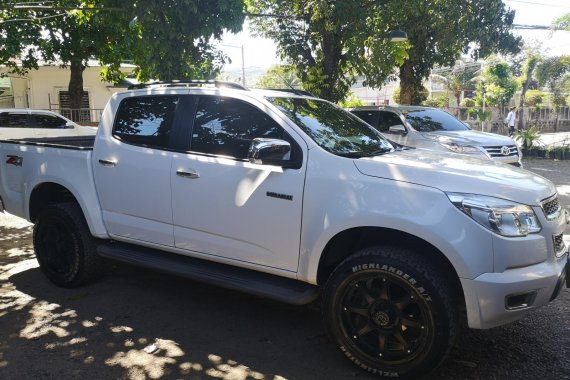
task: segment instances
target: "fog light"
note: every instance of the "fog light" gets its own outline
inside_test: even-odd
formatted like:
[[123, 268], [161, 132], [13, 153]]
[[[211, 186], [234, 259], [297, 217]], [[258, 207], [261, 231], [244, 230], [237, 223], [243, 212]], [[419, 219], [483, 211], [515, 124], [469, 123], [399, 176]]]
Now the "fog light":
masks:
[[512, 310], [521, 309], [529, 307], [533, 304], [537, 294], [537, 291], [530, 291], [532, 292], [521, 293], [517, 294], [509, 295], [505, 298], [505, 306], [507, 310]]

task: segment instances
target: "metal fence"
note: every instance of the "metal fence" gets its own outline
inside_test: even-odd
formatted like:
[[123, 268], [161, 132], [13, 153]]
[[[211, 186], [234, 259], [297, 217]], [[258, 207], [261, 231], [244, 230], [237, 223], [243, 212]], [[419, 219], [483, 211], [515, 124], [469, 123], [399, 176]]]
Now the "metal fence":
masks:
[[100, 122], [103, 109], [51, 109], [51, 111], [56, 112], [69, 119], [74, 121], [79, 124], [95, 125]]
[[[524, 127], [527, 128], [533, 126], [537, 127], [540, 132], [547, 132], [570, 131], [570, 107], [562, 107], [557, 111], [551, 108], [541, 108], [526, 107], [517, 110], [517, 120], [522, 117], [524, 122]], [[487, 107], [486, 110], [491, 112], [491, 119], [485, 122], [484, 128], [482, 128], [482, 123], [478, 119], [472, 108], [462, 107], [450, 107], [445, 110], [462, 121], [469, 123], [475, 129], [498, 133], [508, 134], [508, 129], [504, 127], [504, 120], [509, 111], [508, 107], [503, 108], [493, 107]]]

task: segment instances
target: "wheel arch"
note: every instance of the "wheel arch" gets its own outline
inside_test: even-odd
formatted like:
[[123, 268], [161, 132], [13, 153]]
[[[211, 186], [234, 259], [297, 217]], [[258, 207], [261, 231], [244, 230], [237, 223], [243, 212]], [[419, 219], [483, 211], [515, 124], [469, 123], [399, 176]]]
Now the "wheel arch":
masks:
[[57, 203], [72, 202], [79, 203], [77, 197], [68, 189], [64, 186], [53, 182], [45, 182], [35, 186], [30, 195], [29, 200], [29, 218], [32, 223], [35, 223], [42, 210], [46, 207]]
[[336, 267], [345, 259], [352, 254], [358, 251], [372, 246], [385, 245], [404, 247], [429, 257], [440, 270], [442, 274], [456, 292], [458, 297], [464, 305], [464, 295], [462, 287], [457, 271], [447, 257], [438, 249], [433, 245], [425, 240], [406, 232], [388, 228], [378, 227], [357, 227], [340, 232], [331, 239], [326, 245], [320, 258], [317, 273], [317, 282], [320, 286], [324, 285]]

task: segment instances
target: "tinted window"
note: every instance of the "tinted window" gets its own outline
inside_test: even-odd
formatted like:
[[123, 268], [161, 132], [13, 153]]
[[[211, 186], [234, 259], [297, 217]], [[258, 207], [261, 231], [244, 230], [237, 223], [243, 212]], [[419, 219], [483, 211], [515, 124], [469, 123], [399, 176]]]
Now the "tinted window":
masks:
[[416, 110], [405, 112], [404, 113], [406, 119], [411, 125], [415, 129], [422, 132], [429, 132], [443, 130], [449, 131], [468, 130], [469, 128], [457, 119], [444, 111], [433, 109], [428, 109], [424, 110]]
[[403, 125], [402, 121], [398, 115], [392, 112], [388, 112], [384, 111], [380, 113], [380, 118], [378, 126], [379, 131], [388, 132], [390, 127], [392, 126], [399, 125]]
[[178, 96], [149, 96], [147, 97], [137, 97], [127, 98], [122, 101], [119, 107], [115, 121], [113, 133], [114, 136], [126, 142], [138, 145], [152, 147], [165, 148], [169, 146], [169, 141], [176, 108], [179, 101]]
[[63, 119], [52, 115], [42, 114], [31, 114], [31, 119], [35, 128], [54, 129], [61, 129], [66, 128], [67, 121]]
[[9, 128], [25, 128], [29, 127], [28, 122], [28, 114], [8, 113], [2, 113], [0, 116], [0, 127]]
[[360, 157], [384, 153], [393, 150], [392, 145], [375, 129], [369, 126], [356, 116], [328, 102], [319, 100], [302, 98], [277, 98], [267, 98], [322, 148], [334, 154], [351, 157]]
[[235, 157], [241, 159], [246, 158], [251, 142], [254, 138], [270, 138], [287, 139], [284, 130], [266, 114], [257, 108], [241, 100], [229, 98], [210, 96], [202, 96], [199, 101], [192, 133], [191, 150], [197, 152]]
[[368, 111], [363, 110], [359, 111], [350, 111], [354, 114], [367, 123], [374, 127], [376, 127], [378, 123], [378, 112], [376, 111]]

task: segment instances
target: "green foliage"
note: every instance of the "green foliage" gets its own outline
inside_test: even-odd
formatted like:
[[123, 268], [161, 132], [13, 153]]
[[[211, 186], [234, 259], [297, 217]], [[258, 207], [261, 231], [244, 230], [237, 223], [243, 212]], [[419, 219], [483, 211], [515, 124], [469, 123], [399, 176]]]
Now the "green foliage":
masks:
[[508, 10], [502, 0], [478, 0], [476, 5], [471, 1], [441, 0], [436, 2], [416, 0], [390, 2], [389, 13], [393, 20], [397, 20], [401, 28], [406, 31], [411, 47], [408, 51], [409, 58], [399, 68], [399, 74], [402, 91], [402, 104], [416, 104], [422, 81], [427, 77], [435, 65], [446, 66], [452, 65], [462, 53], [467, 53], [474, 42], [479, 46], [478, 56], [484, 57], [493, 52], [509, 53], [518, 51], [521, 38], [513, 35], [510, 30], [514, 16], [514, 11]]
[[[0, 10], [0, 18], [7, 21], [0, 23], [0, 63], [8, 66], [12, 72], [22, 73], [37, 67], [39, 57], [47, 62], [57, 63], [71, 68], [70, 89], [72, 108], [79, 108], [82, 89], [82, 73], [89, 59], [95, 58], [106, 67], [101, 74], [105, 80], [119, 81], [123, 75], [119, 72], [120, 63], [127, 59], [138, 65], [138, 80], [159, 79], [163, 80], [211, 77], [220, 70], [224, 59], [223, 55], [209, 44], [211, 39], [220, 39], [224, 30], [239, 31], [244, 20], [242, 0], [209, 1], [205, 0], [186, 1], [162, 0], [139, 0], [128, 2], [117, 0], [55, 0], [49, 2], [50, 8], [14, 8]], [[88, 10], [89, 8], [123, 8], [120, 12]], [[3, 5], [22, 3], [15, 0], [4, 0]], [[53, 8], [78, 8], [74, 10], [54, 10]], [[25, 20], [13, 22], [9, 21], [15, 19]]]
[[350, 90], [346, 98], [339, 102], [339, 105], [344, 108], [356, 107], [365, 105], [363, 101], [359, 98], [351, 91]]
[[526, 94], [524, 104], [524, 106], [536, 108], [540, 108], [544, 102], [545, 99], [547, 95], [546, 93], [540, 90], [529, 90]]
[[303, 89], [302, 83], [297, 75], [293, 66], [287, 65], [276, 65], [269, 68], [265, 74], [260, 78], [256, 84], [256, 87], [260, 88], [275, 89], [281, 88], [298, 89]]
[[478, 86], [475, 99], [478, 106], [483, 104], [483, 94], [485, 94], [485, 104], [491, 106], [503, 107], [509, 103], [517, 89], [518, 84], [510, 72], [509, 65], [503, 62], [498, 62], [486, 67], [483, 74], [483, 80]]
[[469, 114], [474, 114], [481, 122], [485, 122], [491, 119], [492, 117], [492, 112], [487, 110], [485, 111], [484, 112], [482, 108], [473, 108], [469, 110]]
[[465, 107], [475, 107], [476, 104], [474, 99], [470, 98], [465, 98], [461, 101], [460, 106]]
[[365, 77], [365, 85], [379, 87], [392, 76], [394, 66], [401, 64], [406, 57], [407, 43], [394, 43], [389, 41], [389, 31], [395, 26], [386, 7], [395, 7], [395, 3], [366, 0], [361, 1], [345, 0], [332, 2], [327, 0], [313, 0], [309, 2], [301, 0], [284, 1], [280, 0], [247, 0], [248, 12], [255, 13], [278, 14], [290, 17], [260, 17], [251, 19], [252, 25], [257, 34], [275, 41], [280, 57], [294, 66], [303, 84], [304, 89], [322, 98], [337, 102], [344, 98], [359, 76]]
[[564, 55], [565, 56], [549, 57], [544, 59], [538, 66], [536, 70], [537, 78], [539, 82], [542, 86], [547, 86], [551, 93], [552, 98], [551, 101], [555, 109], [558, 109], [566, 104], [563, 91], [570, 76], [570, 56]]
[[131, 23], [126, 36], [127, 40], [123, 54], [130, 57], [139, 68], [137, 74], [140, 81], [152, 79], [169, 80], [175, 79], [214, 78], [221, 69], [225, 59], [222, 53], [214, 48], [210, 40], [220, 40], [225, 29], [234, 32], [241, 30], [244, 18], [244, 3], [239, 0], [219, 0], [215, 1], [203, 0], [185, 1], [163, 0], [137, 0], [129, 4], [128, 13], [137, 21]]
[[534, 142], [538, 142], [540, 138], [540, 134], [536, 126], [532, 126], [531, 128], [527, 129], [518, 130], [514, 136], [515, 140], [520, 141], [524, 149], [528, 149], [532, 148]]
[[401, 90], [399, 86], [398, 86], [394, 88], [392, 94], [392, 99], [398, 104], [400, 104], [400, 96]]
[[570, 13], [566, 13], [553, 21], [551, 25], [551, 29], [554, 30], [563, 30], [570, 31]]
[[434, 98], [429, 98], [425, 100], [422, 104], [423, 105], [430, 107], [444, 108], [449, 106], [449, 99], [446, 95], [442, 95]]

